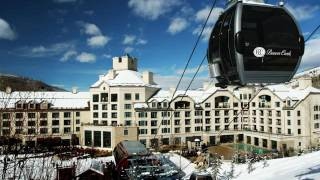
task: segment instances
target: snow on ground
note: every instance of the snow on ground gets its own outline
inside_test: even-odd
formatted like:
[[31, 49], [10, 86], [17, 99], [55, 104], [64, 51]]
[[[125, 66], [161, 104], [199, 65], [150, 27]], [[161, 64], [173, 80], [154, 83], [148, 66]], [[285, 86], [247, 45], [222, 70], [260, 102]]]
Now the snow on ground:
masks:
[[[235, 165], [235, 175], [238, 176], [234, 179], [241, 180], [273, 180], [277, 179], [286, 180], [302, 179], [307, 180], [320, 180], [320, 151], [293, 157], [277, 159], [269, 160], [267, 162], [267, 167], [264, 167], [263, 162], [259, 162], [252, 164], [255, 170], [249, 174], [247, 169], [249, 165], [243, 164]], [[183, 179], [187, 179], [193, 171], [195, 171], [195, 164], [190, 163], [188, 159], [181, 157], [181, 167], [187, 167], [182, 170], [187, 174]], [[176, 154], [170, 155], [170, 160], [174, 163], [180, 168], [180, 156]], [[220, 173], [226, 172], [230, 172], [231, 162], [224, 162], [221, 168]]]

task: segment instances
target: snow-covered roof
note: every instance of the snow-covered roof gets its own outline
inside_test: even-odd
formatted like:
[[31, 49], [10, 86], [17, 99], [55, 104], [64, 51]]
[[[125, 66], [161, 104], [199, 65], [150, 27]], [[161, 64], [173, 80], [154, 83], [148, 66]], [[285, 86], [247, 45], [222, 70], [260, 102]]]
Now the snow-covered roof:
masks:
[[30, 102], [34, 102], [39, 103], [45, 101], [52, 104], [51, 108], [65, 108], [67, 109], [72, 108], [76, 109], [77, 108], [84, 108], [88, 107], [88, 101], [90, 101], [90, 93], [88, 92], [80, 92], [76, 93], [68, 92], [33, 92], [29, 91], [29, 92], [25, 91], [13, 92], [9, 94], [6, 93], [2, 91], [0, 91], [0, 108], [13, 108], [18, 101], [21, 101], [29, 103]]
[[158, 87], [158, 85], [154, 84], [148, 84], [144, 82], [142, 76], [139, 72], [131, 70], [118, 70], [120, 71], [115, 71], [115, 76], [113, 79], [112, 74], [113, 73], [107, 73], [106, 75], [102, 75], [97, 82], [96, 82], [90, 87], [97, 87], [103, 83], [104, 82], [108, 84], [110, 86], [141, 86]]
[[278, 85], [273, 85], [267, 86], [267, 88], [280, 98], [283, 100], [288, 99], [288, 98], [292, 100], [301, 100], [311, 93], [320, 93], [320, 90], [312, 87], [308, 87], [302, 90], [297, 88], [295, 89], [285, 84], [276, 84]]
[[212, 87], [206, 90], [201, 89], [197, 90], [188, 90], [187, 92], [185, 91], [180, 90], [176, 91], [175, 96], [172, 98], [172, 92], [166, 90], [162, 90], [158, 91], [158, 93], [150, 99], [149, 98], [149, 102], [151, 102], [155, 100], [158, 102], [161, 102], [167, 100], [167, 101], [171, 101], [171, 98], [173, 99], [179, 96], [185, 95], [191, 98], [196, 102], [194, 103], [200, 103], [202, 102], [217, 91], [217, 90], [221, 89], [216, 87]]
[[314, 68], [313, 68], [306, 70], [300, 72], [295, 74], [294, 77], [295, 78], [297, 78], [305, 76], [310, 76], [319, 75], [320, 73], [320, 67], [316, 67]]

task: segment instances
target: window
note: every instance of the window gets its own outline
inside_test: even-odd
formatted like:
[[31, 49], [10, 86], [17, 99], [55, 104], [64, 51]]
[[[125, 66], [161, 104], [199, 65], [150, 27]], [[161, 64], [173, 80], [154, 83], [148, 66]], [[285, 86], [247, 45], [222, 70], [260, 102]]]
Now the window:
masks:
[[190, 125], [191, 123], [190, 124], [191, 120], [189, 119], [185, 119], [185, 125]]
[[297, 125], [301, 125], [301, 120], [297, 120]]
[[162, 125], [170, 125], [170, 120], [162, 120]]
[[191, 127], [185, 127], [185, 131], [186, 133], [191, 132]]
[[64, 133], [67, 134], [71, 132], [71, 128], [69, 127], [65, 127], [64, 129]]
[[175, 128], [175, 133], [180, 133], [180, 128]]
[[64, 120], [64, 125], [70, 125], [71, 123], [71, 121], [69, 120]]
[[195, 119], [195, 123], [197, 124], [202, 123], [202, 119]]
[[47, 124], [47, 121], [40, 121], [40, 126], [47, 126], [48, 122]]
[[139, 93], [135, 93], [135, 100], [140, 100], [140, 98]]
[[117, 102], [118, 96], [117, 94], [111, 94], [111, 102]]
[[139, 112], [138, 115], [139, 118], [143, 118], [147, 117], [147, 112]]
[[318, 129], [319, 127], [319, 123], [315, 123], [314, 126], [315, 129]]
[[300, 117], [301, 115], [301, 113], [298, 109], [297, 114], [297, 116]]
[[196, 133], [198, 131], [202, 131], [202, 126], [196, 126], [195, 129]]
[[164, 108], [168, 107], [168, 103], [167, 102], [163, 102], [163, 106]]
[[80, 119], [76, 119], [76, 124], [80, 124]]
[[151, 118], [157, 118], [157, 112], [151, 112]]
[[315, 105], [314, 107], [314, 111], [318, 111], [319, 107], [320, 106]]
[[210, 111], [205, 111], [205, 116], [210, 116]]
[[108, 118], [108, 113], [107, 112], [103, 112], [102, 114], [102, 118]]
[[212, 107], [211, 106], [211, 104], [209, 103], [205, 103], [205, 107], [208, 108]]
[[94, 147], [101, 147], [101, 131], [94, 131]]
[[10, 119], [10, 114], [8, 113], [3, 113], [2, 115], [3, 119]]
[[98, 118], [99, 116], [98, 117], [98, 112], [94, 112], [93, 114], [93, 118]]
[[139, 134], [148, 134], [148, 130], [146, 129], [139, 129]]
[[211, 130], [211, 127], [210, 126], [206, 126], [205, 128], [205, 132], [206, 130], [207, 132]]
[[162, 133], [170, 133], [170, 128], [162, 128]]
[[180, 120], [174, 120], [174, 125], [180, 125]]
[[202, 116], [202, 111], [197, 111], [199, 110], [195, 111], [195, 116]]
[[129, 118], [133, 116], [132, 115], [131, 112], [125, 112], [125, 118]]
[[180, 117], [180, 112], [174, 112], [174, 117]]
[[35, 113], [28, 113], [28, 117], [29, 119], [34, 118], [35, 118]]
[[111, 116], [113, 118], [117, 118], [117, 113], [112, 113]]
[[76, 117], [80, 117], [80, 112], [76, 112]]
[[206, 124], [210, 124], [211, 119], [210, 118], [206, 118], [205, 121]]
[[23, 118], [23, 113], [16, 113], [15, 116], [18, 120], [19, 119]]
[[157, 120], [152, 120], [151, 122], [151, 126], [157, 126]]
[[47, 113], [40, 113], [40, 118], [47, 118]]
[[124, 107], [124, 109], [131, 109], [131, 104], [125, 104]]
[[85, 131], [84, 135], [85, 133], [85, 146], [91, 146], [92, 144], [92, 131]]
[[256, 106], [255, 102], [252, 102], [252, 107], [255, 107]]
[[59, 128], [52, 128], [52, 133], [59, 133]]
[[301, 129], [297, 129], [297, 132], [300, 136], [301, 133]]
[[99, 95], [97, 94], [93, 94], [92, 99], [93, 102], [99, 102]]
[[129, 130], [125, 129], [123, 134], [126, 135], [128, 135], [128, 131]]
[[111, 132], [103, 131], [103, 147], [111, 147]]
[[185, 113], [185, 117], [190, 117], [190, 111], [186, 111]]
[[101, 102], [108, 102], [108, 93], [101, 93]]
[[80, 127], [76, 127], [76, 132], [79, 132], [80, 131]]
[[131, 94], [127, 93], [124, 94], [124, 99], [127, 100], [131, 100]]
[[151, 129], [151, 134], [157, 134], [157, 129]]
[[59, 113], [58, 112], [54, 112], [53, 114], [52, 112], [52, 118], [59, 118]]
[[125, 126], [131, 126], [131, 120], [126, 120], [125, 122]]
[[288, 134], [291, 134], [291, 129], [288, 129]]
[[48, 129], [46, 128], [40, 128], [40, 134], [47, 134], [48, 133]]
[[291, 112], [289, 111], [287, 111], [287, 116], [291, 116]]
[[112, 110], [117, 110], [117, 104], [112, 104], [111, 107]]
[[108, 108], [107, 104], [103, 104], [102, 106], [102, 110], [107, 110]]
[[93, 110], [98, 110], [98, 105], [94, 104], [96, 105], [93, 105]]
[[234, 103], [233, 104], [234, 107], [238, 107], [238, 103], [236, 102]]
[[280, 107], [280, 102], [275, 102], [275, 106], [278, 107]]
[[[10, 127], [10, 122], [9, 121], [5, 121], [1, 124], [3, 124], [3, 127]], [[34, 121], [33, 120], [33, 122], [34, 122]]]
[[59, 125], [59, 120], [52, 120], [52, 125], [54, 126]]
[[169, 117], [170, 116], [170, 112], [166, 111], [165, 111], [161, 113], [162, 115], [162, 117]]
[[[15, 124], [17, 126], [23, 126], [23, 121], [16, 121]], [[4, 122], [3, 121], [3, 123], [4, 123]]]
[[64, 118], [70, 118], [71, 117], [71, 113], [69, 112], [64, 112]]

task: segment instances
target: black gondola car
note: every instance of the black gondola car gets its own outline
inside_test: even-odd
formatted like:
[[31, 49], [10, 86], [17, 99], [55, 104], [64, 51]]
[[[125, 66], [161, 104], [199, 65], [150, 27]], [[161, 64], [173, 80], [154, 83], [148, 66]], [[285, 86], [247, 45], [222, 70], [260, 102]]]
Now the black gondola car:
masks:
[[248, 83], [279, 83], [289, 81], [295, 73], [300, 63], [304, 50], [304, 39], [292, 15], [282, 6], [276, 6], [260, 3], [247, 3], [239, 1], [224, 11], [218, 19], [211, 33], [208, 48], [208, 60], [210, 75], [218, 81], [217, 86], [236, 85], [245, 85]]

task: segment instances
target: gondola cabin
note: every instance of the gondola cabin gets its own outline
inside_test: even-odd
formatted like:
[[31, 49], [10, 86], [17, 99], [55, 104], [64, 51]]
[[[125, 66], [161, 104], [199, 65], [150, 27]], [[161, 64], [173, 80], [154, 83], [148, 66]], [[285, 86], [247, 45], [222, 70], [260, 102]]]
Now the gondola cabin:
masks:
[[210, 35], [207, 55], [209, 67], [210, 75], [219, 82], [215, 85], [224, 87], [228, 85], [245, 85], [248, 83], [280, 83], [289, 81], [295, 73], [300, 63], [304, 50], [304, 39], [292, 15], [282, 6], [277, 6], [261, 3], [255, 3], [244, 1], [237, 1], [223, 12], [218, 19]]

